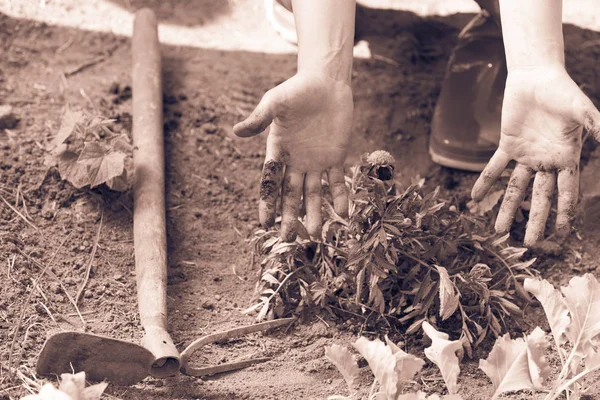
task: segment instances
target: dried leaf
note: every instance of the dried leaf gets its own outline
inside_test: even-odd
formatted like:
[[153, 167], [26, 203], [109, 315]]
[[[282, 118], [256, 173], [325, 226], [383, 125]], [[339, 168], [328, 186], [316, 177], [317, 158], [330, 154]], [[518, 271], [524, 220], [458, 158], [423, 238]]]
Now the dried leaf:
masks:
[[420, 371], [424, 365], [424, 361], [416, 357], [406, 353], [397, 347], [393, 349], [382, 342], [378, 339], [371, 341], [361, 336], [353, 345], [356, 349], [367, 361], [375, 377], [380, 384], [380, 391], [385, 399], [396, 400], [401, 387], [404, 382], [412, 379], [416, 373]]
[[476, 215], [483, 216], [488, 212], [492, 210], [498, 203], [504, 192], [504, 190], [497, 190], [499, 191], [492, 192], [487, 195], [479, 202], [475, 202], [472, 200], [467, 203], [467, 207], [471, 213]]
[[570, 281], [568, 286], [561, 288], [564, 298], [565, 304], [570, 313], [571, 321], [566, 330], [566, 335], [573, 345], [575, 354], [583, 357], [597, 345], [597, 338], [600, 333], [600, 284], [594, 276], [590, 274], [586, 274], [581, 277], [573, 277]]
[[423, 330], [428, 337], [432, 340], [431, 346], [425, 349], [425, 354], [428, 359], [438, 366], [441, 372], [449, 393], [454, 394], [458, 392], [458, 386], [457, 382], [460, 371], [459, 363], [459, 359], [456, 352], [462, 349], [462, 343], [458, 340], [450, 341], [447, 334], [437, 331], [432, 325], [425, 321], [422, 325]]
[[325, 348], [325, 356], [335, 365], [342, 375], [347, 384], [351, 392], [353, 389], [354, 379], [358, 376], [359, 372], [357, 363], [352, 354], [344, 347], [335, 344]]
[[439, 296], [440, 300], [440, 307], [439, 314], [443, 321], [449, 318], [457, 310], [459, 303], [459, 296], [455, 287], [449, 276], [448, 271], [443, 267], [436, 265], [436, 268], [439, 274], [440, 278]]
[[527, 278], [524, 282], [524, 288], [535, 296], [541, 304], [544, 310], [552, 332], [557, 349], [560, 351], [562, 344], [566, 342], [565, 333], [570, 321], [569, 313], [564, 303], [564, 299], [559, 290], [555, 289], [548, 281]]

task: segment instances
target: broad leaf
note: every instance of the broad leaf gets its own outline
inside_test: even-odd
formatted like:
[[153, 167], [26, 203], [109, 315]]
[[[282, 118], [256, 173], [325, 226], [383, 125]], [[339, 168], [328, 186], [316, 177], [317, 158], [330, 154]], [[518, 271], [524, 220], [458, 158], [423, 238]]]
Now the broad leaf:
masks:
[[354, 380], [358, 375], [359, 371], [356, 361], [351, 353], [344, 347], [335, 344], [325, 349], [325, 355], [337, 368], [342, 375], [349, 388], [352, 392]]
[[58, 157], [58, 169], [62, 179], [69, 181], [75, 188], [82, 188], [90, 183], [86, 166], [78, 163], [79, 156], [75, 152], [65, 151]]
[[443, 267], [436, 265], [436, 268], [439, 274], [440, 278], [439, 296], [440, 300], [440, 307], [439, 314], [443, 321], [449, 318], [457, 310], [459, 303], [459, 296], [455, 287], [449, 276], [448, 271]]
[[570, 321], [569, 313], [565, 305], [563, 297], [560, 292], [556, 289], [546, 280], [539, 280], [528, 278], [524, 280], [524, 288], [535, 296], [541, 304], [544, 310], [551, 329], [554, 340], [558, 351], [563, 352], [561, 345], [565, 343], [565, 333]]
[[594, 276], [586, 273], [583, 277], [573, 277], [570, 281], [568, 286], [561, 288], [566, 306], [570, 313], [571, 321], [567, 328], [566, 333], [568, 338], [574, 347], [575, 354], [584, 357], [597, 343], [597, 337], [600, 333], [600, 284]]
[[[527, 340], [520, 338], [511, 340], [508, 333], [498, 338], [492, 350], [489, 354], [487, 360], [480, 360], [479, 368], [483, 370], [493, 383], [494, 391], [492, 400], [496, 399], [500, 394], [509, 391], [513, 391], [527, 389], [541, 389], [537, 385], [545, 374], [545, 367], [543, 362], [538, 358], [530, 360], [529, 354], [532, 353], [536, 357], [540, 354], [537, 348], [530, 350], [529, 347], [538, 345], [541, 339], [538, 338], [539, 333], [534, 333], [532, 338]], [[532, 378], [531, 369], [534, 369], [535, 376]]]
[[437, 331], [432, 325], [425, 321], [422, 325], [423, 330], [428, 337], [432, 340], [432, 346], [425, 348], [425, 354], [428, 359], [438, 366], [441, 372], [449, 393], [454, 394], [458, 392], [458, 387], [457, 380], [460, 372], [459, 361], [456, 352], [462, 349], [462, 343], [458, 340], [454, 341], [450, 341], [447, 334]]
[[544, 352], [547, 346], [546, 334], [541, 328], [536, 327], [533, 332], [526, 337], [528, 362], [529, 364], [529, 371], [532, 383], [535, 388], [541, 388], [544, 382], [549, 376], [551, 372], [550, 367], [545, 359]]
[[53, 147], [56, 147], [62, 144], [70, 137], [77, 127], [77, 126], [84, 118], [84, 113], [80, 111], [76, 111], [66, 108], [61, 118], [61, 123], [58, 134], [53, 140]]
[[380, 384], [380, 392], [383, 399], [390, 400], [396, 400], [403, 382], [412, 379], [417, 372], [420, 371], [424, 364], [423, 360], [404, 352], [398, 348], [393, 349], [382, 342], [378, 339], [371, 341], [361, 336], [353, 345], [357, 350], [367, 361], [375, 377]]
[[124, 171], [126, 154], [118, 151], [111, 151], [98, 143], [92, 142], [87, 142], [79, 157], [78, 162], [83, 163], [87, 165], [87, 171], [92, 188], [121, 175]]

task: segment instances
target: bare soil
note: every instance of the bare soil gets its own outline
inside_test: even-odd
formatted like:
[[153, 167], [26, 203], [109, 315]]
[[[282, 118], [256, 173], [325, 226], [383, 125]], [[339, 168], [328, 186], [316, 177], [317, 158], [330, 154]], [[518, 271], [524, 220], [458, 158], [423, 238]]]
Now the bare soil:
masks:
[[[16, 127], [0, 132], [0, 258], [2, 266], [0, 296], [0, 399], [15, 399], [27, 393], [21, 378], [11, 379], [8, 361], [33, 380], [36, 358], [47, 335], [62, 329], [79, 329], [138, 342], [142, 335], [137, 312], [132, 232], [132, 196], [101, 188], [77, 190], [44, 166], [45, 150], [58, 129], [61, 110], [66, 104], [80, 105], [118, 120], [112, 129], [131, 129], [130, 73], [130, 44], [128, 38], [16, 19], [0, 13], [0, 104], [10, 104], [20, 121]], [[258, 227], [259, 178], [264, 155], [264, 137], [243, 140], [232, 136], [232, 125], [248, 114], [264, 92], [295, 73], [296, 56], [164, 45], [163, 52], [169, 270], [168, 303], [170, 333], [180, 349], [202, 335], [251, 323], [253, 318], [240, 312], [252, 304], [256, 270], [248, 241]], [[476, 175], [434, 167], [427, 153], [429, 125], [448, 57], [460, 28], [473, 16], [468, 14], [423, 18], [406, 11], [363, 9], [358, 14], [357, 35], [369, 41], [373, 59], [355, 59], [354, 78], [355, 109], [354, 142], [349, 165], [367, 150], [386, 149], [394, 154], [404, 183], [418, 175], [428, 177], [464, 206]], [[196, 362], [222, 362], [250, 354], [273, 357], [271, 361], [238, 372], [204, 379], [179, 376], [165, 380], [149, 378], [132, 387], [109, 386], [107, 393], [117, 399], [323, 399], [332, 394], [348, 394], [341, 376], [324, 357], [324, 347], [333, 343], [348, 344], [360, 329], [351, 321], [339, 321], [324, 313], [304, 318], [291, 327], [267, 334], [258, 334], [206, 349]], [[596, 242], [598, 203], [591, 194], [581, 205], [580, 232], [550, 253], [539, 253], [541, 276], [563, 284], [574, 274], [595, 272], [599, 257]], [[600, 104], [600, 45], [600, 33], [566, 25], [567, 68], [596, 104]], [[465, 360], [460, 381], [464, 399], [483, 400], [491, 397], [491, 385], [474, 360]], [[430, 391], [442, 390], [438, 371], [428, 365], [415, 387]], [[533, 306], [519, 323], [523, 331], [543, 323]], [[68, 297], [75, 298], [91, 261], [91, 275], [79, 304], [80, 318]], [[190, 24], [189, 15], [168, 13], [163, 18], [168, 23]], [[587, 143], [584, 159], [598, 168], [600, 155]], [[409, 351], [423, 358], [421, 337], [409, 338]], [[590, 167], [584, 167], [584, 192], [597, 185]], [[61, 75], [101, 55], [103, 60], [65, 78]], [[260, 17], [263, 12], [248, 0], [235, 2]], [[371, 378], [365, 368], [360, 378], [365, 393]], [[506, 397], [514, 399], [532, 399], [529, 392]], [[99, 229], [98, 248], [92, 261], [90, 255]], [[52, 274], [38, 276], [47, 264]], [[519, 227], [514, 232], [515, 238], [523, 237]], [[231, 12], [227, 6], [215, 13]], [[15, 210], [33, 223], [28, 224]], [[218, 17], [206, 12], [204, 18]], [[362, 332], [376, 337], [378, 332]], [[213, 2], [201, 2], [205, 8]]]

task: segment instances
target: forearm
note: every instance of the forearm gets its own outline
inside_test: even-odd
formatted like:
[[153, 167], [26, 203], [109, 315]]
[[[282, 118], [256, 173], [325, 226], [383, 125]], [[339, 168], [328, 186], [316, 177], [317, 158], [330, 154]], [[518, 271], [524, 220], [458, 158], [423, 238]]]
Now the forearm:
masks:
[[557, 65], [564, 66], [564, 43], [562, 29], [562, 0], [500, 0], [500, 7], [503, 37], [506, 53], [507, 63], [509, 72], [515, 68], [528, 68], [540, 66]]
[[298, 39], [298, 72], [310, 70], [318, 70], [324, 72], [336, 80], [341, 80], [349, 84], [351, 80], [354, 36], [355, 12], [356, 4], [355, 0], [292, 0], [293, 9]]

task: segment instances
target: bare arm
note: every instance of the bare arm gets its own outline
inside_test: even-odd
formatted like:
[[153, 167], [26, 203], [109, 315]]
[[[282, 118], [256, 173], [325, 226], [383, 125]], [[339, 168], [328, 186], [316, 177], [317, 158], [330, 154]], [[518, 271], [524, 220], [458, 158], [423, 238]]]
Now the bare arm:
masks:
[[355, 11], [356, 7], [355, 0], [292, 0], [298, 38], [298, 73], [309, 70], [320, 70], [337, 80], [343, 80], [350, 84], [352, 68], [352, 53], [354, 37]]
[[600, 114], [591, 101], [571, 78], [565, 69], [562, 27], [562, 0], [500, 0], [502, 26], [508, 69], [508, 73], [502, 111], [501, 136], [499, 147], [475, 184], [472, 191], [473, 200], [478, 201], [482, 199], [512, 159], [517, 162], [508, 185], [495, 224], [497, 232], [504, 232], [509, 230], [516, 212], [527, 193], [531, 178], [534, 177], [531, 207], [524, 242], [526, 246], [531, 246], [543, 238], [555, 191], [558, 192], [556, 228], [556, 234], [563, 235], [569, 234], [575, 214], [579, 191], [579, 167], [582, 144], [582, 132], [584, 128], [598, 139], [600, 138]]
[[300, 205], [302, 197], [306, 210], [306, 228], [310, 235], [320, 241], [322, 232], [321, 207], [321, 180], [323, 172], [327, 174], [336, 212], [344, 217], [348, 211], [348, 198], [346, 190], [343, 166], [350, 141], [353, 109], [352, 91], [350, 86], [352, 67], [352, 53], [354, 36], [355, 0], [292, 0], [299, 45], [297, 74], [266, 93], [252, 114], [234, 127], [234, 133], [243, 137], [256, 135], [270, 126], [266, 155], [260, 187], [259, 218], [262, 225], [268, 228], [274, 225], [277, 199], [281, 195], [282, 212], [281, 237], [286, 241], [292, 241], [296, 238]]
[[564, 44], [562, 28], [562, 0], [500, 0], [500, 8], [502, 24], [503, 38], [505, 46], [508, 69], [521, 68], [549, 65], [564, 66]]

